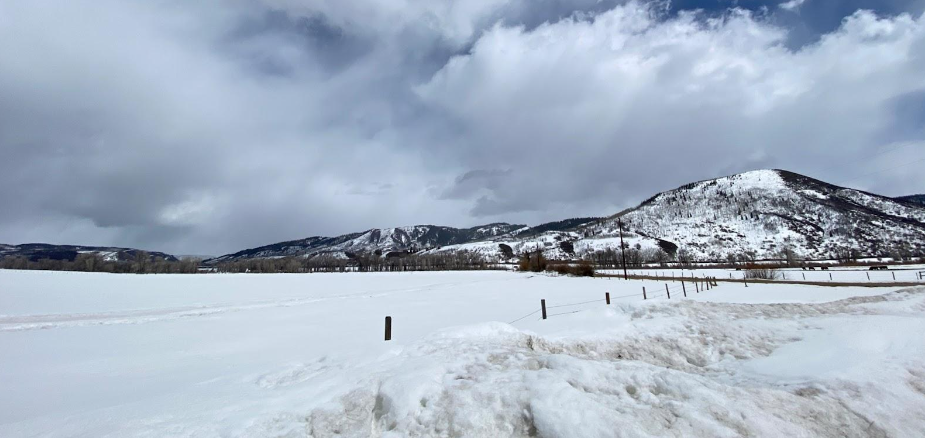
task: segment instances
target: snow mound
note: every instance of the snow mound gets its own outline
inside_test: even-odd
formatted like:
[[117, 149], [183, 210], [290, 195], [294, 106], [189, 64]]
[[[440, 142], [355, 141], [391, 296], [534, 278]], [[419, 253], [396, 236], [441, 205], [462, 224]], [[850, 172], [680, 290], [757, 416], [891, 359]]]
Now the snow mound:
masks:
[[[439, 332], [387, 357], [377, 364], [381, 370], [332, 402], [301, 417], [285, 415], [254, 425], [246, 434], [269, 435], [284, 423], [299, 422], [297, 436], [425, 436], [662, 437], [816, 436], [828, 437], [913, 436], [925, 422], [925, 396], [918, 378], [925, 375], [924, 345], [900, 334], [883, 338], [880, 330], [858, 345], [851, 346], [853, 326], [843, 324], [845, 315], [872, 315], [878, 313], [869, 305], [922, 300], [922, 289], [880, 296], [855, 298], [822, 304], [755, 305], [698, 303], [647, 306], [625, 305], [612, 312], [598, 315], [628, 321], [635, 332], [561, 339], [543, 337], [499, 323], [482, 324]], [[837, 330], [820, 335], [814, 330], [808, 340], [790, 343], [819, 317]], [[925, 321], [920, 318], [887, 325], [901, 333], [922, 333]], [[794, 380], [793, 370], [805, 366], [808, 375]], [[877, 363], [881, 376], [871, 378], [869, 365]], [[896, 362], [883, 367], [882, 356], [891, 356]], [[874, 330], [876, 323], [868, 321], [859, 328]], [[836, 373], [833, 369], [852, 369], [856, 372]], [[869, 354], [879, 359], [857, 359]], [[784, 380], [767, 378], [776, 374]]]

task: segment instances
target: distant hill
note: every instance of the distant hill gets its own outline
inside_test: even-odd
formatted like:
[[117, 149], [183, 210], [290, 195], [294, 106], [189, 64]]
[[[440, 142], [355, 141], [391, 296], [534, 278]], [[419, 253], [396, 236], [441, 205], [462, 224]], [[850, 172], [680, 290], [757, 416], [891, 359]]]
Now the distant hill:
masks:
[[520, 238], [539, 235], [543, 233], [554, 231], [568, 231], [587, 224], [601, 220], [603, 218], [595, 217], [589, 217], [587, 218], [574, 218], [551, 222], [524, 229], [516, 232], [515, 235]]
[[205, 263], [210, 264], [255, 258], [267, 258], [272, 257], [330, 255], [336, 257], [348, 258], [357, 253], [376, 253], [385, 256], [392, 252], [413, 252], [488, 239], [526, 228], [526, 225], [513, 225], [505, 223], [495, 223], [465, 229], [428, 225], [422, 225], [382, 229], [376, 228], [364, 232], [352, 233], [334, 237], [325, 237], [317, 236], [299, 240], [282, 242], [241, 251], [206, 260]]
[[[74, 261], [78, 254], [85, 253], [97, 254], [106, 261], [129, 261], [134, 259], [141, 250], [130, 248], [65, 245], [61, 245], [38, 243], [30, 243], [17, 245], [0, 244], [0, 258], [11, 257], [24, 257], [31, 261], [38, 261], [44, 259]], [[172, 261], [178, 260], [175, 256], [160, 252], [146, 251], [150, 258]]]
[[894, 198], [894, 199], [907, 202], [910, 202], [925, 206], [925, 194], [919, 194], [915, 195], [903, 196]]

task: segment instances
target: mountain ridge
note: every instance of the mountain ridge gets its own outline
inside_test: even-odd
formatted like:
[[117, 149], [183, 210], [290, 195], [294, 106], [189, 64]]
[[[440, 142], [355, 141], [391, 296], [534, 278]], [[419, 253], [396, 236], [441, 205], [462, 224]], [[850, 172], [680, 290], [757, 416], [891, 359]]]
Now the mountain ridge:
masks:
[[[390, 252], [444, 253], [458, 251], [475, 252], [490, 260], [505, 261], [525, 252], [541, 251], [553, 259], [587, 258], [619, 248], [618, 220], [624, 221], [623, 240], [630, 249], [648, 253], [648, 257], [681, 256], [699, 260], [727, 260], [731, 257], [778, 258], [785, 251], [797, 252], [801, 257], [820, 258], [882, 254], [890, 252], [921, 253], [925, 247], [925, 208], [907, 200], [897, 199], [832, 184], [790, 171], [773, 169], [753, 171], [689, 183], [654, 195], [636, 206], [606, 217], [576, 218], [550, 222], [532, 227], [497, 223], [462, 229], [429, 225], [376, 229], [333, 237], [314, 237], [262, 246], [207, 260], [211, 264], [250, 258], [295, 256], [310, 257], [324, 254], [347, 259], [358, 252], [369, 252], [386, 258]], [[435, 232], [456, 237], [452, 239], [431, 238]], [[480, 229], [492, 231], [472, 233]]]
[[8, 257], [24, 257], [31, 261], [38, 261], [44, 259], [74, 261], [78, 254], [89, 253], [98, 255], [106, 261], [124, 261], [134, 259], [137, 253], [144, 252], [151, 258], [162, 259], [169, 261], [178, 261], [179, 259], [173, 255], [161, 252], [141, 250], [133, 248], [80, 245], [65, 245], [42, 243], [25, 243], [23, 244], [0, 244], [0, 259]]
[[914, 194], [916, 195], [899, 196], [892, 199], [898, 200], [904, 202], [909, 202], [924, 206], [925, 206], [925, 194]]
[[[647, 235], [667, 240], [695, 253], [697, 259], [727, 260], [731, 252], [739, 254], [753, 252], [761, 258], [770, 258], [788, 248], [813, 258], [829, 258], [852, 252], [872, 255], [897, 250], [922, 251], [925, 246], [925, 209], [884, 196], [839, 186], [785, 170], [776, 169], [754, 171], [691, 183], [657, 194], [619, 217], [629, 227]], [[596, 231], [607, 233], [608, 225]], [[750, 239], [749, 244], [741, 244], [741, 239]]]
[[304, 239], [282, 242], [244, 250], [206, 260], [205, 263], [212, 264], [235, 260], [266, 257], [329, 255], [340, 258], [348, 258], [359, 252], [377, 252], [384, 257], [393, 252], [416, 252], [420, 250], [438, 248], [444, 246], [465, 243], [475, 240], [493, 237], [529, 228], [524, 225], [520, 225], [497, 222], [468, 228], [459, 228], [431, 225], [417, 225], [389, 228], [372, 228], [365, 231], [330, 237], [315, 236]]

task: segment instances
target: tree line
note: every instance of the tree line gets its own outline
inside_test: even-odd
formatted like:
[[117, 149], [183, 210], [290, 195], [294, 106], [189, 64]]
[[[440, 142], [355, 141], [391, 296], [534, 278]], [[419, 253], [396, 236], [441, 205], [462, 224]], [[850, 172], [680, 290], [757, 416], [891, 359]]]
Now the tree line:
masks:
[[[0, 259], [0, 269], [71, 271], [144, 274], [237, 273], [304, 273], [327, 272], [394, 272], [417, 271], [484, 270], [505, 269], [504, 265], [474, 251], [464, 251], [431, 253], [393, 252], [383, 255], [379, 252], [361, 253], [348, 253], [344, 256], [322, 254], [309, 257], [295, 256], [272, 258], [258, 258], [221, 262], [203, 266], [200, 259], [170, 260], [141, 251], [137, 251], [128, 258], [115, 260], [92, 253], [79, 253], [72, 259], [32, 259], [21, 256], [10, 256]], [[671, 254], [658, 247], [626, 246], [623, 252], [617, 247], [582, 253], [574, 261], [546, 260], [541, 252], [532, 251], [516, 256], [512, 253], [510, 260], [516, 261], [521, 270], [535, 272], [549, 270], [566, 272], [570, 268], [576, 268], [575, 275], [587, 275], [595, 268], [619, 268], [623, 266], [624, 253], [627, 267], [641, 267], [652, 264], [678, 263], [683, 266], [692, 266], [696, 260], [688, 249], [681, 248]], [[779, 250], [780, 266], [801, 266], [811, 262], [788, 246]], [[738, 254], [729, 254], [725, 261], [713, 263], [728, 266], [743, 266], [753, 264], [758, 260], [754, 251], [745, 251]], [[833, 258], [844, 264], [856, 264], [861, 255], [855, 250], [834, 253]], [[889, 254], [897, 261], [911, 261], [915, 259], [912, 252], [904, 248], [897, 248]]]
[[144, 251], [135, 251], [134, 256], [126, 260], [119, 260], [107, 259], [95, 253], [81, 253], [76, 255], [73, 260], [45, 258], [35, 260], [22, 256], [11, 256], [0, 259], [0, 269], [69, 271], [146, 274], [161, 274], [198, 273], [201, 259], [193, 259], [171, 260], [154, 256]]
[[303, 273], [326, 272], [391, 272], [424, 271], [479, 270], [502, 269], [497, 263], [493, 263], [479, 253], [471, 251], [458, 251], [442, 253], [414, 254], [409, 252], [403, 253], [390, 253], [385, 256], [374, 253], [350, 253], [345, 257], [338, 257], [328, 254], [317, 255], [312, 257], [293, 256], [274, 258], [246, 259], [217, 263], [210, 268], [215, 272], [234, 273]]

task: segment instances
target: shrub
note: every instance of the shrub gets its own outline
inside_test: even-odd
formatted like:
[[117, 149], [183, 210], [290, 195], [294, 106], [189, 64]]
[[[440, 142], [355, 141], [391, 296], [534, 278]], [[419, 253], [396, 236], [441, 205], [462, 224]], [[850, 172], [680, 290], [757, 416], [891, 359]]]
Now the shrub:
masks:
[[764, 268], [751, 268], [746, 270], [745, 277], [748, 279], [775, 280], [780, 278], [780, 273], [774, 269]]
[[567, 263], [562, 263], [550, 264], [547, 268], [547, 270], [563, 275], [581, 276], [594, 277], [595, 271], [593, 264], [589, 261], [582, 261], [574, 265]]
[[537, 272], [541, 272], [546, 270], [548, 264], [547, 260], [540, 250], [538, 250], [533, 253], [524, 254], [519, 263], [519, 269], [522, 271]]
[[552, 264], [548, 266], [547, 270], [555, 272], [561, 275], [568, 275], [570, 272], [570, 266], [566, 263], [561, 263], [557, 264]]
[[595, 271], [594, 267], [592, 263], [588, 261], [580, 261], [577, 265], [569, 267], [571, 268], [570, 274], [577, 276], [581, 276], [592, 277], [595, 275]]

